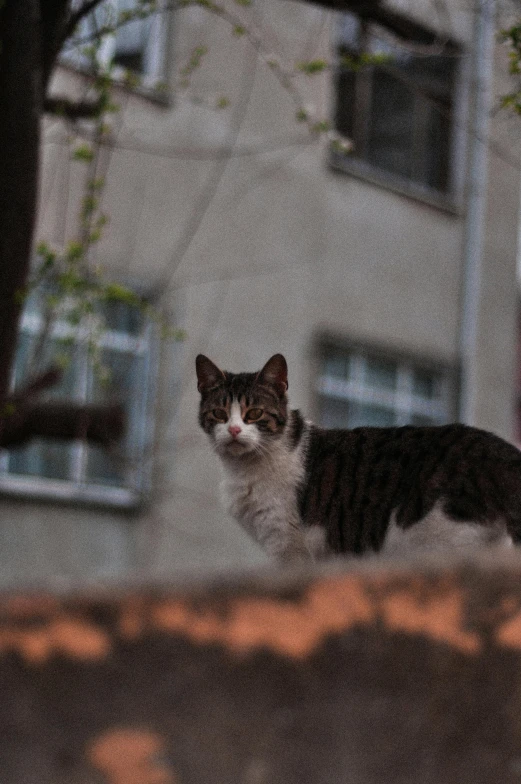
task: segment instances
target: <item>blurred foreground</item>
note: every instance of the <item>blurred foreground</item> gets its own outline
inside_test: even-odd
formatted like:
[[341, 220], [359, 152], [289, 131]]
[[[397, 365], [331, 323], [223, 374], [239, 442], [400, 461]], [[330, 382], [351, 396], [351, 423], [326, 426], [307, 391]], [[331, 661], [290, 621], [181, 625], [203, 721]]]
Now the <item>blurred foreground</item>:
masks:
[[184, 590], [165, 586], [77, 592], [67, 597], [44, 593], [6, 595], [1, 599], [0, 681], [3, 698], [0, 707], [0, 778], [4, 784], [100, 784], [173, 784], [196, 783], [292, 784], [346, 782], [353, 784], [416, 783], [475, 784], [518, 781], [520, 769], [521, 649], [521, 562], [513, 555], [445, 565], [434, 561], [399, 565], [376, 560], [356, 569], [336, 564], [310, 574], [265, 573], [217, 584], [205, 582]]

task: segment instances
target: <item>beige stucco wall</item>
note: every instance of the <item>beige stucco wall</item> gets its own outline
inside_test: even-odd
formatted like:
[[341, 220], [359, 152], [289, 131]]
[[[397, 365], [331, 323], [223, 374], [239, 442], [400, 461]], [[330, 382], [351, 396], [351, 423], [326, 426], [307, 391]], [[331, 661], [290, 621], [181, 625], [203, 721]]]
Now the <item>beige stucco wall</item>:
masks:
[[[107, 158], [107, 186], [104, 199], [111, 222], [94, 258], [113, 276], [162, 290], [161, 304], [188, 334], [183, 344], [164, 344], [158, 405], [152, 495], [146, 511], [132, 518], [105, 512], [2, 501], [9, 548], [15, 549], [21, 573], [42, 536], [47, 543], [35, 574], [182, 574], [211, 569], [242, 568], [266, 558], [222, 511], [218, 496], [219, 467], [196, 423], [197, 399], [193, 366], [195, 355], [201, 351], [229, 370], [256, 370], [275, 352], [282, 351], [289, 361], [291, 401], [309, 414], [314, 408], [311, 346], [318, 332], [327, 332], [457, 364], [464, 234], [464, 204], [455, 211], [443, 210], [329, 168], [324, 141], [312, 141], [294, 118], [294, 103], [246, 40], [234, 40], [226, 24], [199, 11], [185, 11], [175, 19], [172, 73], [195, 46], [208, 45], [210, 52], [192, 81], [196, 104], [186, 95], [177, 95], [169, 107], [122, 95], [117, 147]], [[516, 233], [519, 183], [518, 170], [492, 155], [490, 159], [480, 335], [478, 424], [510, 437], [514, 330]], [[44, 145], [39, 236], [58, 243], [73, 230], [82, 165], [70, 162], [58, 124], [49, 122]], [[284, 52], [288, 62], [330, 54], [332, 16], [310, 5], [273, 0], [256, 10], [267, 44]], [[320, 118], [330, 115], [330, 73], [310, 79], [301, 76], [299, 85]], [[472, 33], [472, 16], [463, 8], [452, 15], [452, 32], [463, 43]], [[55, 90], [81, 89], [81, 76], [63, 68], [57, 75]], [[212, 107], [221, 94], [230, 98], [230, 109], [218, 112]], [[234, 141], [234, 155], [224, 162], [218, 150]], [[423, 22], [427, 9], [406, 6]], [[457, 166], [464, 167], [465, 144], [460, 144]], [[24, 531], [22, 545], [9, 532], [10, 528]], [[184, 242], [189, 224], [198, 226], [189, 243]], [[12, 580], [13, 571], [4, 570], [3, 582]], [[207, 201], [208, 187], [216, 191]]]

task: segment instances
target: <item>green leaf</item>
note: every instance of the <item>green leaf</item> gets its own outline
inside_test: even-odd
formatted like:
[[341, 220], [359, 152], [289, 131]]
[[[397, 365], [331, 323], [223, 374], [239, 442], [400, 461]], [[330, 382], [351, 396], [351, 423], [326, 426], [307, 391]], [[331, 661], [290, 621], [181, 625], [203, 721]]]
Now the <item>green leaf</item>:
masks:
[[80, 259], [84, 254], [84, 248], [82, 243], [76, 240], [73, 240], [68, 243], [66, 251], [66, 257], [68, 261], [74, 261]]
[[91, 162], [94, 157], [94, 152], [91, 146], [87, 144], [81, 144], [73, 150], [72, 155], [73, 160], [84, 162]]
[[106, 300], [113, 301], [118, 301], [129, 305], [138, 307], [142, 305], [142, 299], [137, 294], [127, 287], [114, 282], [105, 285], [103, 289], [103, 295]]
[[56, 252], [51, 249], [45, 242], [40, 242], [36, 248], [36, 254], [42, 257], [42, 264], [44, 269], [48, 269], [54, 265], [56, 258]]
[[171, 86], [167, 83], [169, 82], [161, 81], [157, 81], [154, 85], [154, 90], [159, 93], [166, 93], [169, 91], [170, 87]]
[[85, 195], [82, 201], [82, 213], [83, 217], [87, 217], [93, 213], [96, 209], [98, 205], [98, 199], [91, 195]]
[[331, 125], [329, 121], [325, 120], [320, 120], [313, 124], [311, 130], [316, 133], [324, 133], [330, 130]]
[[75, 261], [81, 259], [84, 254], [84, 248], [81, 242], [74, 240], [68, 243], [66, 251], [66, 257], [68, 261]]
[[161, 331], [161, 337], [164, 339], [168, 339], [177, 341], [181, 342], [187, 339], [187, 332], [182, 329], [176, 328], [167, 324], [162, 324]]
[[54, 356], [54, 360], [58, 367], [63, 370], [66, 370], [71, 363], [71, 357], [67, 354], [63, 352], [59, 352]]
[[312, 61], [301, 62], [297, 64], [297, 69], [307, 75], [315, 75], [321, 73], [329, 68], [329, 63], [321, 59], [311, 60]]
[[139, 75], [135, 72], [130, 70], [126, 70], [123, 77], [124, 84], [130, 89], [134, 89], [140, 86], [141, 82]]

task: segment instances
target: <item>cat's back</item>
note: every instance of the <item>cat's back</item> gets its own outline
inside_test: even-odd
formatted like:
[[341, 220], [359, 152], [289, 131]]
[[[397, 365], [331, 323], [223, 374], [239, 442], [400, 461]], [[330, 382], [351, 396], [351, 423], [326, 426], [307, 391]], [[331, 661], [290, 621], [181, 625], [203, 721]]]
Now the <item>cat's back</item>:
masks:
[[483, 522], [500, 518], [508, 520], [514, 539], [521, 538], [521, 453], [515, 447], [493, 434], [460, 424], [436, 427], [416, 427], [412, 426], [381, 428], [363, 427], [350, 430], [329, 430], [311, 427], [306, 462], [306, 478], [300, 492], [300, 510], [304, 522], [310, 526], [316, 523], [327, 526], [330, 543], [334, 550], [360, 552], [368, 549], [379, 550], [384, 539], [391, 515], [395, 515], [398, 524], [405, 528], [420, 520], [439, 502], [453, 519]]
[[312, 426], [309, 433], [308, 466], [317, 467], [325, 459], [338, 457], [339, 461], [351, 463], [359, 468], [364, 464], [397, 470], [422, 466], [468, 468], [475, 472], [485, 467], [489, 470], [492, 464], [521, 470], [521, 452], [511, 444], [492, 433], [458, 423], [441, 426], [359, 427], [351, 430], [341, 429], [326, 429]]

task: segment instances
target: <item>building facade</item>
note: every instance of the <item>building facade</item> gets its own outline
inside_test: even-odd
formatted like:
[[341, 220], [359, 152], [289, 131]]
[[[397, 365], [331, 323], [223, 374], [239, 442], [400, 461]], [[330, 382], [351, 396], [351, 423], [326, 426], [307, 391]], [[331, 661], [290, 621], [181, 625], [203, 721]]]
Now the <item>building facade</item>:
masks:
[[[130, 427], [125, 442], [108, 455], [84, 444], [35, 444], [2, 456], [0, 484], [2, 508], [0, 582], [5, 585], [50, 578], [179, 577], [267, 562], [264, 555], [223, 511], [219, 499], [219, 466], [198, 426], [194, 357], [202, 352], [226, 370], [258, 370], [273, 353], [282, 352], [288, 360], [290, 400], [311, 418], [329, 426], [441, 423], [461, 419], [514, 440], [514, 376], [517, 306], [516, 272], [519, 183], [516, 119], [494, 109], [500, 94], [508, 91], [507, 52], [497, 44], [489, 3], [451, 3], [436, 17], [431, 2], [396, 3], [376, 19], [325, 10], [306, 3], [272, 0], [245, 8], [234, 4], [217, 18], [201, 7], [165, 12], [105, 40], [102, 56], [142, 75], [139, 87], [114, 89], [119, 106], [110, 142], [100, 150], [99, 167], [106, 179], [102, 202], [111, 220], [90, 257], [111, 278], [137, 287], [186, 335], [183, 341], [159, 340], [152, 326], [123, 310], [111, 312], [101, 347], [113, 370], [108, 392], [99, 386], [75, 336], [66, 334], [73, 357], [59, 394], [86, 400], [118, 397], [127, 403]], [[74, 236], [85, 168], [70, 157], [69, 131], [56, 119], [45, 127], [38, 237], [58, 247]], [[65, 53], [52, 86], [56, 94], [83, 95], [89, 73], [76, 49]], [[37, 302], [26, 307], [17, 372], [23, 374], [24, 351], [31, 353], [40, 327]], [[333, 132], [309, 132], [327, 121]], [[371, 66], [362, 68], [364, 51], [372, 54]]]

